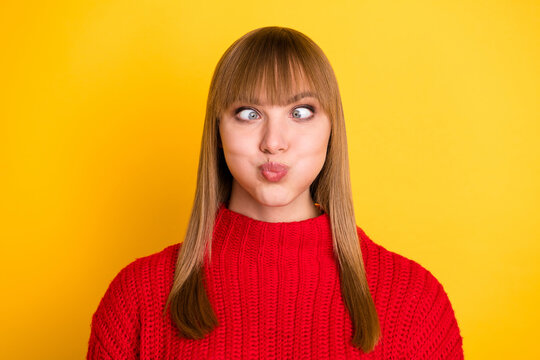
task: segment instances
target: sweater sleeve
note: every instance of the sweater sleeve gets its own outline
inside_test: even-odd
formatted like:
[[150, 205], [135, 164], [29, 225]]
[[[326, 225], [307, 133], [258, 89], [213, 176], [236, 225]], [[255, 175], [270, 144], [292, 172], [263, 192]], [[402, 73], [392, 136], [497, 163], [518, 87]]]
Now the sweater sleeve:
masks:
[[462, 360], [464, 356], [462, 345], [462, 338], [458, 324], [452, 306], [446, 293], [441, 283], [429, 272], [427, 272], [425, 285], [423, 293], [419, 297], [415, 315], [414, 315], [410, 334], [413, 338], [409, 342], [409, 359], [422, 360], [426, 359], [435, 360]]
[[91, 332], [88, 344], [87, 360], [120, 359], [137, 359], [139, 354], [140, 334], [139, 304], [137, 298], [135, 267], [135, 261], [121, 270], [111, 282], [92, 317]]

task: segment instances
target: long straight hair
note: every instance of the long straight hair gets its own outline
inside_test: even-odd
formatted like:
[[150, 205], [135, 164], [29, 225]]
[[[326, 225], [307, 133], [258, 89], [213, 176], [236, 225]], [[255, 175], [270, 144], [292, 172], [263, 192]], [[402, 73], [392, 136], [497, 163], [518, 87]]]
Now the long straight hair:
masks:
[[219, 121], [224, 111], [235, 101], [256, 102], [263, 89], [269, 103], [284, 105], [295, 93], [300, 83], [306, 84], [311, 92], [315, 93], [323, 109], [331, 121], [331, 130], [326, 159], [321, 171], [310, 186], [311, 197], [329, 215], [333, 240], [333, 251], [338, 260], [342, 298], [352, 321], [354, 332], [352, 344], [366, 353], [372, 351], [380, 337], [380, 325], [373, 299], [369, 291], [356, 224], [350, 182], [348, 152], [343, 110], [336, 77], [327, 58], [319, 46], [301, 32], [285, 27], [269, 26], [252, 30], [234, 42], [221, 57], [215, 69], [210, 85], [203, 131], [195, 197], [185, 238], [179, 250], [172, 287], [163, 312], [165, 317], [169, 307], [171, 317], [181, 336], [191, 339], [201, 339], [219, 323], [205, 290], [203, 264], [206, 255], [211, 260], [212, 238], [216, 215], [221, 203], [228, 201], [231, 193], [232, 177], [225, 161], [219, 133]]

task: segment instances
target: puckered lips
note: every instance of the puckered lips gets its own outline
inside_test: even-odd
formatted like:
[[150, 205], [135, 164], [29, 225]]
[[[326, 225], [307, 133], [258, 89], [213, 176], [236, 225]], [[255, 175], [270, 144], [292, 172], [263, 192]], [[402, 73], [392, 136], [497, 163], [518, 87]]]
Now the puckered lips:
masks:
[[259, 167], [262, 174], [268, 181], [275, 182], [279, 181], [287, 174], [288, 170], [288, 166], [284, 164], [276, 162], [268, 162], [263, 164]]

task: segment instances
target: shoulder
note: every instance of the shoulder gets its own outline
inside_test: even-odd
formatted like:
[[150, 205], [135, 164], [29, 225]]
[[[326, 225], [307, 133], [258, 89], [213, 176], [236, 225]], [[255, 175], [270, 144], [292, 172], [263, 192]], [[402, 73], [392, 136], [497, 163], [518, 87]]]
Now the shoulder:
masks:
[[444, 299], [448, 302], [448, 296], [442, 284], [431, 271], [415, 260], [387, 249], [374, 241], [359, 227], [357, 227], [361, 244], [367, 280], [373, 297], [378, 307], [398, 305], [403, 308], [408, 308], [415, 313], [410, 316], [418, 316], [427, 311], [437, 301]]
[[368, 282], [371, 281], [376, 285], [383, 285], [374, 283], [382, 281], [388, 282], [412, 293], [412, 297], [419, 291], [425, 291], [432, 287], [438, 287], [442, 286], [438, 279], [425, 267], [416, 261], [403, 255], [390, 250], [372, 240], [363, 229], [357, 226], [357, 230], [360, 241], [364, 264], [368, 278]]
[[174, 272], [177, 256], [181, 243], [177, 243], [166, 247], [159, 251], [148, 255], [137, 258], [121, 268], [110, 282], [106, 291], [100, 302], [99, 307], [100, 308], [122, 302], [124, 308], [129, 309], [133, 312], [138, 312], [140, 305], [142, 299], [155, 291], [151, 284], [162, 283], [166, 283], [168, 278], [172, 278]]
[[154, 276], [159, 275], [172, 269], [170, 268], [175, 266], [178, 252], [182, 243], [175, 243], [177, 244], [170, 245], [157, 252], [140, 257], [137, 258], [127, 265], [122, 268], [120, 272], [130, 272], [134, 275], [142, 275], [146, 274]]
[[178, 243], [166, 247], [157, 252], [136, 258], [126, 265], [122, 267], [113, 280], [112, 283], [118, 283], [134, 281], [136, 278], [147, 275], [152, 276], [160, 275], [170, 269], [176, 262], [178, 251], [182, 243]]
[[[408, 353], [408, 358], [427, 359], [438, 357], [443, 353], [448, 354], [445, 358], [458, 359], [462, 358], [462, 339], [454, 311], [445, 288], [433, 273], [416, 261], [389, 250], [373, 241], [361, 228], [357, 226], [368, 283], [381, 321], [385, 330], [385, 341], [402, 344]], [[402, 334], [400, 339], [395, 338], [397, 334]]]
[[139, 343], [140, 339], [142, 308], [152, 303], [151, 299], [161, 292], [166, 285], [165, 279], [174, 267], [176, 259], [176, 254], [180, 244], [176, 244], [167, 247], [156, 253], [135, 259], [119, 271], [110, 283], [97, 308], [92, 317], [90, 340], [89, 338], [87, 358], [92, 359], [112, 358], [133, 359], [138, 358]]

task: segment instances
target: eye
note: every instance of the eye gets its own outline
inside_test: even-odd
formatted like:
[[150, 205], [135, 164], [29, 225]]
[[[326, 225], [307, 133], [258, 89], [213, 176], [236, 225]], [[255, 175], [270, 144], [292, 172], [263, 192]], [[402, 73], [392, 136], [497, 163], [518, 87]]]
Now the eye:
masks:
[[[307, 120], [311, 119], [314, 115], [315, 111], [314, 107], [307, 105], [303, 105], [295, 108], [292, 112], [292, 117], [296, 119], [303, 120]], [[243, 121], [247, 121], [254, 120], [258, 119], [258, 112], [252, 108], [246, 107], [240, 107], [235, 110], [235, 115], [238, 120]]]
[[[257, 112], [254, 110], [250, 108], [247, 108], [244, 107], [237, 109], [235, 112], [237, 116], [240, 120], [248, 121], [249, 120], [253, 120], [257, 119]], [[242, 117], [241, 113], [242, 114], [247, 117]]]
[[313, 117], [314, 109], [313, 107], [307, 105], [303, 105], [294, 109], [292, 113], [294, 118], [302, 119], [303, 120], [307, 120]]

